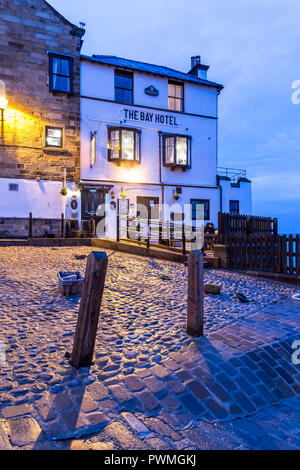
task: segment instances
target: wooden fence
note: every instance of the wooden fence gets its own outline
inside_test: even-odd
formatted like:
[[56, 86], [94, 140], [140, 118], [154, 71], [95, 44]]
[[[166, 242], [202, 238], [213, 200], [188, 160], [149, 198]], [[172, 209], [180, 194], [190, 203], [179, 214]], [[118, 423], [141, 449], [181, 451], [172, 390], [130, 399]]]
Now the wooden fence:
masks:
[[272, 235], [276, 236], [278, 232], [278, 219], [273, 219], [269, 217], [265, 217], [235, 214], [226, 213], [220, 212], [218, 216], [218, 224], [219, 242], [223, 244], [224, 237], [229, 236], [251, 236], [249, 235], [264, 236]]
[[262, 237], [254, 235], [249, 236], [231, 236], [225, 237], [225, 243], [228, 249], [229, 266], [235, 268], [293, 275], [300, 275], [300, 236], [289, 236], [269, 235]]

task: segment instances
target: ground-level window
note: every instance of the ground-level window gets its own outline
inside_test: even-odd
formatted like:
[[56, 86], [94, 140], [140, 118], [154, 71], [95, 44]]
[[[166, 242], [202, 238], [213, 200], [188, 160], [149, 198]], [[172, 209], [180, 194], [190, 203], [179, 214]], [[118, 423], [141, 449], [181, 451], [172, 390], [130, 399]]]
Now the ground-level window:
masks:
[[164, 166], [171, 167], [179, 167], [186, 168], [190, 167], [191, 140], [190, 136], [172, 135], [163, 135], [163, 154]]
[[45, 131], [45, 143], [46, 147], [50, 147], [61, 148], [63, 145], [63, 129], [58, 127], [56, 127], [46, 126]]
[[229, 212], [232, 214], [237, 214], [235, 215], [239, 214], [239, 201], [237, 200], [230, 200], [229, 203]]
[[210, 218], [210, 200], [206, 199], [191, 199], [191, 215], [192, 221], [193, 221], [197, 220], [197, 216], [199, 213], [204, 215], [204, 220], [209, 220]]
[[55, 91], [73, 94], [73, 58], [68, 56], [64, 56], [59, 54], [55, 54], [49, 53], [49, 87], [50, 91]]
[[123, 128], [108, 128], [108, 160], [116, 163], [125, 162], [140, 163], [141, 132], [137, 129]]
[[9, 191], [19, 191], [19, 185], [15, 183], [9, 183]]

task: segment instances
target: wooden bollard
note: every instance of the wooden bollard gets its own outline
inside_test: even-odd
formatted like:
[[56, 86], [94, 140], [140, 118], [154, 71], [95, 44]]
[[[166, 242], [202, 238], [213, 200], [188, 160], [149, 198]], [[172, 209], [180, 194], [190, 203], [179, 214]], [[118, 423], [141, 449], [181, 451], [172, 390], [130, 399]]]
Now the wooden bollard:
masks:
[[79, 312], [75, 334], [72, 354], [71, 359], [71, 364], [77, 368], [90, 366], [92, 363], [100, 310], [106, 274], [108, 259], [105, 252], [92, 252], [88, 257], [85, 276], [82, 291]]
[[203, 291], [204, 271], [203, 254], [199, 251], [191, 251], [188, 257], [188, 291], [187, 328], [187, 332], [190, 336], [199, 337], [203, 335], [204, 331], [204, 295]]
[[32, 221], [32, 214], [30, 211], [29, 216], [29, 238], [33, 237], [32, 236], [33, 231], [32, 230], [32, 224], [33, 226]]

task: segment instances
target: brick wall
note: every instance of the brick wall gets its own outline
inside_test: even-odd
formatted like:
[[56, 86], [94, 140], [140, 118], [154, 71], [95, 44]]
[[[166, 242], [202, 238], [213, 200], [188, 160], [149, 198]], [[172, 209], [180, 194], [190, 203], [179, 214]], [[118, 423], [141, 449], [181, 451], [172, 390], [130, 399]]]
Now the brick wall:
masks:
[[[4, 113], [4, 121], [0, 123], [0, 177], [34, 179], [38, 177], [51, 180], [63, 180], [63, 168], [67, 168], [67, 180], [78, 180], [80, 168], [80, 49], [84, 30], [68, 22], [43, 0], [0, 0], [0, 80], [5, 82], [8, 107]], [[64, 53], [74, 56], [73, 79], [74, 93], [70, 97], [66, 94], [50, 93], [48, 82], [48, 51]], [[45, 146], [45, 125], [61, 127], [64, 129], [64, 142], [63, 149], [47, 150]]]

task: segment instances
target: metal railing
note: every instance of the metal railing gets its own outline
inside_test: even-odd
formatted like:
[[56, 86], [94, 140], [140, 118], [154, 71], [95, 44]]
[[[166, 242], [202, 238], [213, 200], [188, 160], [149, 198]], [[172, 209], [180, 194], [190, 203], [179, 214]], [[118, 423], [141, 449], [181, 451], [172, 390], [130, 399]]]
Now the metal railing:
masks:
[[246, 170], [242, 169], [229, 168], [223, 167], [219, 167], [218, 166], [217, 171], [218, 176], [225, 176], [235, 183], [238, 183], [239, 179], [242, 178], [247, 178], [247, 175]]
[[[145, 242], [148, 248], [150, 248], [150, 244], [163, 245], [163, 246], [175, 248], [179, 245], [184, 255], [192, 249], [200, 249], [205, 248], [204, 234], [203, 227], [198, 228], [187, 225], [183, 222], [182, 224], [176, 224], [173, 222], [168, 221], [164, 222], [154, 219], [136, 219], [130, 218], [124, 215], [117, 215], [117, 241], [124, 240], [129, 240], [139, 242]], [[211, 237], [209, 241], [211, 243]]]

